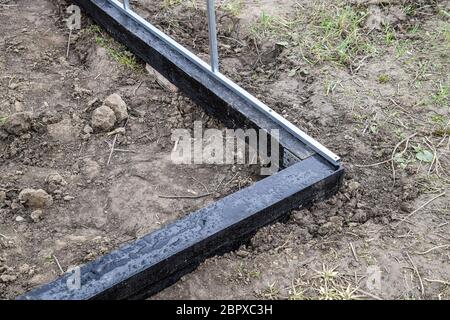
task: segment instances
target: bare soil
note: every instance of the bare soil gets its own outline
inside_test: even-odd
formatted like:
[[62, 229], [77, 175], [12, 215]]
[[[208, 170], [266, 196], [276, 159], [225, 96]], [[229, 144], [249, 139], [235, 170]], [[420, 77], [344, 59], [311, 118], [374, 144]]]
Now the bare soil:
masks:
[[[294, 211], [288, 221], [263, 228], [241, 250], [207, 260], [199, 268], [153, 298], [166, 299], [450, 299], [450, 214], [449, 63], [449, 1], [344, 1], [328, 6], [322, 1], [297, 1], [243, 1], [235, 11], [237, 1], [221, 1], [218, 14], [221, 63], [223, 72], [341, 156], [346, 170], [345, 185], [338, 195], [311, 208]], [[0, 141], [0, 187], [8, 190], [6, 204], [0, 212], [0, 274], [16, 278], [0, 284], [0, 298], [10, 298], [59, 275], [56, 256], [63, 268], [89, 260], [176, 218], [180, 214], [202, 206], [213, 198], [190, 201], [167, 201], [157, 197], [159, 189], [164, 194], [204, 193], [202, 184], [212, 191], [223, 178], [231, 179], [237, 170], [242, 173], [217, 198], [257, 179], [248, 168], [208, 167], [179, 168], [166, 160], [174, 144], [170, 140], [170, 129], [191, 126], [194, 120], [208, 117], [181, 95], [165, 91], [142, 71], [142, 64], [114, 58], [88, 20], [83, 21], [83, 29], [73, 37], [68, 59], [66, 53], [68, 33], [61, 20], [64, 4], [45, 0], [30, 4], [19, 0], [0, 5], [0, 22], [5, 33], [0, 39], [3, 50], [1, 56], [0, 117], [13, 113], [18, 101], [35, 115], [31, 136], [7, 137]], [[143, 0], [132, 3], [139, 13], [207, 61], [208, 48], [205, 13], [201, 4]], [[111, 166], [106, 165], [110, 151], [105, 134], [92, 134], [87, 140], [82, 131], [95, 105], [88, 108], [88, 102], [97, 97], [100, 102], [113, 91], [120, 93], [132, 111], [125, 136], [119, 136], [119, 146], [137, 153], [115, 153]], [[26, 187], [46, 188], [45, 177], [56, 170], [68, 182], [41, 222], [35, 223], [29, 219], [30, 212], [17, 202], [18, 191]], [[325, 46], [313, 46], [324, 37], [314, 38], [330, 29], [339, 31], [338, 39], [352, 40], [350, 50], [333, 50], [334, 38]], [[102, 169], [94, 179], [86, 178], [85, 159], [95, 161]], [[49, 136], [48, 125], [62, 122], [70, 135]], [[366, 24], [374, 11], [381, 22], [375, 29]], [[363, 18], [351, 29], [351, 15], [355, 12]], [[62, 199], [65, 195], [75, 196], [69, 203]], [[221, 127], [213, 118], [208, 126]], [[350, 38], [348, 30], [354, 30], [358, 37]], [[25, 217], [25, 221], [16, 222], [17, 215]]]

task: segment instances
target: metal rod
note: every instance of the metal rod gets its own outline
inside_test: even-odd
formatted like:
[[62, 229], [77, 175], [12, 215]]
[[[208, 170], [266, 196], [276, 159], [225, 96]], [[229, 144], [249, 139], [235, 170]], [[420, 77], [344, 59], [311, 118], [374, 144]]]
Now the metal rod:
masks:
[[323, 145], [270, 108], [261, 101], [239, 86], [231, 80], [219, 72], [212, 72], [210, 66], [197, 56], [184, 47], [167, 35], [147, 21], [132, 10], [124, 10], [122, 4], [117, 0], [107, 0], [119, 9], [124, 11], [126, 15], [157, 36], [168, 45], [169, 45], [201, 69], [211, 74], [216, 79], [238, 94], [242, 98], [252, 102], [256, 106], [258, 110], [267, 115], [282, 127], [289, 131], [294, 136], [308, 146], [313, 150], [335, 165], [340, 165], [341, 160], [339, 156], [334, 153]]
[[210, 60], [211, 68], [212, 72], [217, 73], [219, 72], [219, 60], [218, 51], [217, 36], [216, 25], [215, 4], [215, 0], [207, 0], [208, 21], [209, 29], [210, 56]]
[[123, 6], [125, 10], [129, 10], [130, 6], [129, 5], [129, 0], [123, 0]]

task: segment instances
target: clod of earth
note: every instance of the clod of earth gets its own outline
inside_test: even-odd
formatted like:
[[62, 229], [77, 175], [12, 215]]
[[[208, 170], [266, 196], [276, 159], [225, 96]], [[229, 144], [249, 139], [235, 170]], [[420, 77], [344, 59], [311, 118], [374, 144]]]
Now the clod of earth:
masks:
[[0, 140], [6, 140], [8, 137], [9, 136], [7, 132], [0, 127]]
[[117, 120], [115, 113], [112, 109], [104, 105], [94, 110], [94, 111], [92, 115], [92, 119], [91, 121], [92, 127], [100, 131], [107, 131], [111, 130], [114, 126]]
[[61, 175], [57, 173], [55, 173], [47, 176], [46, 181], [48, 184], [53, 185], [59, 185], [63, 186], [68, 184], [67, 183]]
[[317, 231], [319, 235], [324, 236], [328, 234], [332, 234], [341, 232], [342, 231], [343, 223], [343, 218], [339, 216], [334, 216], [329, 219], [330, 221], [326, 223], [319, 227]]
[[84, 158], [83, 163], [81, 170], [82, 174], [89, 180], [92, 180], [100, 175], [101, 169], [101, 167], [97, 162], [90, 159], [85, 159]]
[[51, 195], [50, 195], [45, 191], [41, 189], [37, 190], [33, 189], [25, 189], [20, 192], [19, 197], [20, 202], [27, 206], [27, 207], [37, 209], [49, 207], [53, 204], [53, 199]]
[[22, 112], [18, 113], [13, 114], [9, 117], [4, 125], [4, 129], [9, 133], [13, 135], [19, 136], [28, 132], [31, 128], [31, 122], [32, 114], [28, 112]]
[[65, 186], [68, 184], [67, 183], [62, 176], [58, 173], [53, 173], [49, 175], [46, 178], [47, 187], [46, 188], [47, 192], [51, 193], [55, 193], [55, 191], [59, 189], [61, 186]]
[[83, 129], [83, 133], [88, 134], [94, 133], [93, 132], [93, 130], [91, 126], [87, 125], [85, 125]]
[[361, 223], [363, 223], [367, 221], [368, 219], [367, 214], [364, 210], [360, 209], [357, 209], [351, 219], [352, 222]]
[[1, 275], [0, 278], [0, 282], [7, 283], [15, 281], [17, 278], [16, 276], [12, 275]]
[[32, 272], [32, 270], [28, 264], [24, 264], [20, 266], [18, 271], [22, 274], [28, 274], [31, 270]]
[[128, 111], [126, 103], [125, 103], [121, 97], [121, 96], [116, 93], [113, 94], [109, 96], [108, 96], [104, 102], [104, 105], [108, 107], [112, 110], [113, 110], [116, 117], [116, 121], [120, 123], [128, 118]]
[[15, 111], [18, 112], [24, 112], [24, 107], [23, 103], [19, 101], [15, 101], [14, 106]]
[[4, 191], [0, 191], [0, 209], [3, 206], [6, 199], [6, 193]]
[[43, 212], [42, 210], [36, 210], [31, 213], [30, 217], [33, 221], [34, 222], [40, 222], [38, 221], [42, 220]]
[[94, 131], [90, 125], [86, 124], [83, 129], [81, 136], [81, 139], [86, 141], [87, 139], [88, 141], [91, 136], [91, 135]]
[[356, 181], [350, 181], [348, 184], [348, 190], [351, 192], [358, 190], [360, 187], [360, 183], [359, 183]]
[[23, 204], [22, 206], [18, 201], [18, 199], [17, 201], [16, 199], [11, 202], [10, 207], [12, 211], [16, 211], [23, 208]]
[[60, 122], [54, 124], [50, 124], [47, 126], [47, 130], [49, 135], [52, 139], [56, 141], [68, 143], [74, 141], [77, 135], [77, 131], [76, 129], [72, 124], [70, 119], [65, 119]]

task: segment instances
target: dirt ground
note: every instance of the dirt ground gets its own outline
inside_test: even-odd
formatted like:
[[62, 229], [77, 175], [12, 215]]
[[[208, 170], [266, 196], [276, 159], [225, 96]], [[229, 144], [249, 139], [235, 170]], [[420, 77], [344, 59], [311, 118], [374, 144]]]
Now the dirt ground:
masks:
[[[266, 227], [238, 251], [210, 259], [176, 284], [152, 298], [159, 299], [449, 299], [450, 273], [450, 158], [450, 108], [449, 101], [450, 1], [418, 0], [367, 1], [363, 0], [329, 2], [308, 0], [248, 1], [229, 0], [218, 2], [218, 18], [221, 66], [223, 72], [341, 156], [346, 170], [345, 184], [338, 196], [310, 208], [293, 212], [289, 221]], [[82, 30], [72, 35], [67, 57], [68, 32], [62, 21], [65, 2], [44, 0], [30, 2], [0, 0], [1, 47], [0, 66], [0, 120], [21, 111], [31, 111], [30, 131], [17, 135], [0, 131], [0, 187], [6, 197], [0, 210], [0, 298], [11, 298], [57, 276], [61, 270], [89, 260], [176, 218], [178, 213], [191, 211], [256, 179], [249, 168], [198, 166], [180, 169], [167, 160], [174, 143], [170, 141], [170, 129], [182, 127], [191, 128], [195, 119], [208, 119], [208, 127], [221, 126], [183, 97], [164, 88], [143, 70], [142, 64], [84, 18]], [[208, 48], [203, 1], [167, 1], [141, 0], [131, 2], [136, 11], [207, 61]], [[115, 152], [108, 166], [113, 135], [85, 130], [94, 110], [112, 93], [119, 93], [128, 105], [129, 119], [117, 126], [125, 126], [126, 133], [117, 136], [117, 148], [133, 152]], [[42, 212], [42, 219], [32, 219], [31, 210], [17, 200], [22, 188], [44, 189], [53, 196], [53, 204]], [[157, 195], [201, 194], [215, 189], [222, 180], [231, 182], [210, 197], [183, 201], [161, 198]], [[67, 184], [50, 179], [57, 172]]]

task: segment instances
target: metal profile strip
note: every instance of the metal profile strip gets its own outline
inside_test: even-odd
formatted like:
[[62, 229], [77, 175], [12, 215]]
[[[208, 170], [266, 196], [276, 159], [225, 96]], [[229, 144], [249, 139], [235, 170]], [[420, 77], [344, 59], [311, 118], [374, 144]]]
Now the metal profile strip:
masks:
[[255, 97], [247, 91], [219, 72], [213, 72], [211, 66], [177, 42], [130, 9], [124, 9], [125, 3], [115, 0], [106, 0], [129, 17], [157, 36], [175, 50], [200, 68], [219, 81], [242, 98], [252, 102], [261, 112], [269, 117], [283, 128], [331, 163], [336, 166], [340, 166], [340, 157], [296, 126]]
[[217, 39], [216, 23], [215, 8], [215, 0], [207, 0], [208, 25], [209, 31], [210, 56], [211, 71], [214, 73], [219, 73], [219, 59]]

